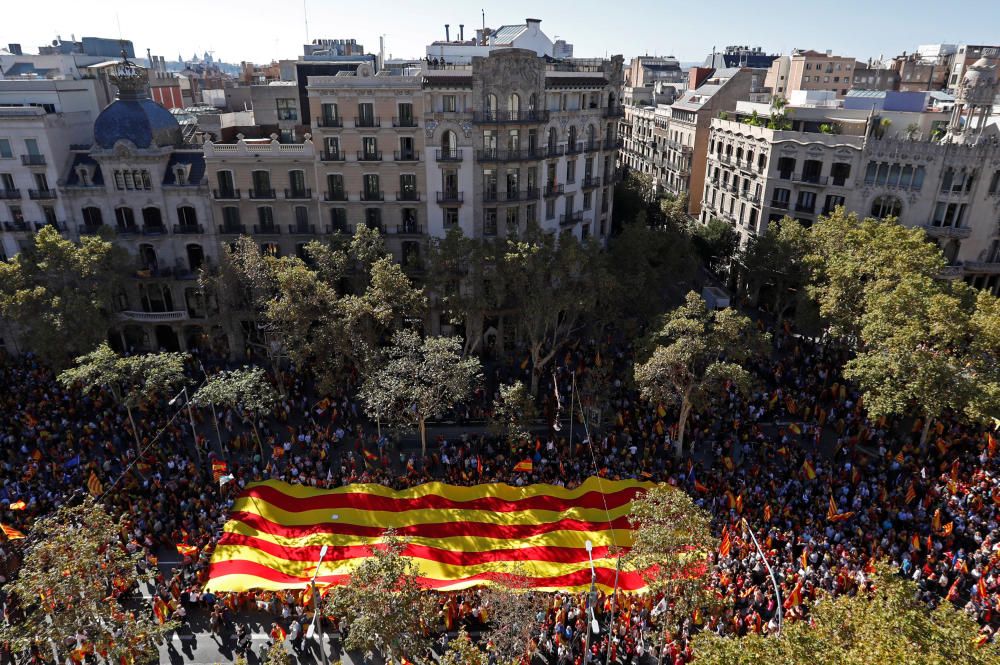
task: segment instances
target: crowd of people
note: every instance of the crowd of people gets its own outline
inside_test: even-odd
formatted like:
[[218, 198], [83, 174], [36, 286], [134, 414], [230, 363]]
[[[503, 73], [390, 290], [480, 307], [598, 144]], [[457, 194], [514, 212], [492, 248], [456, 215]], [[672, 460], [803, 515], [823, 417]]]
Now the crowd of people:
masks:
[[[325, 488], [366, 481], [399, 488], [438, 479], [461, 485], [486, 482], [578, 484], [591, 475], [662, 480], [688, 491], [711, 515], [718, 534], [727, 533], [727, 547], [713, 555], [707, 583], [728, 601], [719, 612], [697, 613], [669, 630], [661, 648], [665, 600], [646, 596], [601, 596], [595, 612], [603, 630], [590, 640], [591, 655], [625, 664], [657, 657], [678, 665], [692, 660], [688, 637], [701, 629], [725, 635], [775, 632], [780, 611], [787, 623], [807, 616], [809, 602], [821, 593], [848, 593], [864, 584], [876, 560], [887, 560], [917, 582], [927, 603], [951, 602], [978, 618], [982, 641], [992, 640], [1000, 621], [1000, 574], [994, 570], [1000, 538], [1000, 463], [991, 431], [945, 417], [932, 423], [927, 447], [919, 445], [924, 424], [919, 418], [869, 419], [857, 393], [839, 377], [846, 355], [838, 347], [802, 338], [787, 326], [772, 330], [773, 352], [751, 367], [759, 382], [750, 396], [726, 385], [708, 409], [691, 414], [682, 456], [675, 455], [676, 408], [643, 402], [625, 379], [633, 360], [631, 348], [615, 336], [573, 344], [538, 380], [545, 423], [564, 421], [514, 445], [471, 427], [466, 434], [435, 436], [426, 453], [395, 447], [368, 422], [352, 392], [317, 396], [308, 379], [292, 372], [278, 373], [282, 397], [272, 413], [251, 425], [249, 413], [217, 408], [218, 442], [209, 409], [195, 409], [199, 436], [193, 438], [186, 419], [164, 394], [139, 406], [134, 434], [127, 414], [108, 391], [61, 386], [52, 371], [30, 356], [0, 357], [0, 403], [0, 524], [27, 533], [33, 520], [86, 489], [93, 474], [102, 482], [101, 498], [112, 513], [124, 515], [123, 545], [161, 570], [154, 594], [178, 620], [202, 612], [221, 630], [250, 609], [273, 616], [272, 637], [299, 645], [311, 611], [308, 597], [297, 591], [213, 595], [202, 593], [210, 556], [234, 497], [250, 481], [273, 478]], [[568, 665], [582, 663], [586, 634], [583, 594], [546, 594], [539, 605], [531, 649], [543, 661]], [[440, 609], [433, 632], [482, 627], [483, 593], [470, 591], [437, 595]], [[0, 541], [0, 594], [5, 620], [12, 621], [1, 585], [18, 571], [22, 540]], [[495, 368], [492, 383], [531, 379], [531, 368], [516, 361]], [[486, 415], [492, 395], [482, 390], [462, 415]], [[782, 594], [776, 599], [766, 564], [744, 529], [755, 532]], [[224, 458], [230, 483], [212, 481], [212, 462]], [[592, 428], [596, 394], [607, 398], [604, 422]], [[195, 384], [203, 378], [202, 364], [192, 359], [189, 375]], [[531, 473], [514, 472], [514, 464], [528, 456], [533, 462]], [[565, 417], [574, 417], [572, 439]], [[180, 557], [177, 566], [160, 562]]]

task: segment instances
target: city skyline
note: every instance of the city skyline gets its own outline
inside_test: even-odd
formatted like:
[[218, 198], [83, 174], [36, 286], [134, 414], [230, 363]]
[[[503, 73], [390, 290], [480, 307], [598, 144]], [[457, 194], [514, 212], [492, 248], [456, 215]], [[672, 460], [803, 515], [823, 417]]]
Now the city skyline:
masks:
[[[238, 14], [229, 3], [211, 3], [199, 8], [197, 21], [181, 12], [158, 15], [154, 24], [140, 7], [123, 3], [103, 3], [99, 9], [62, 0], [54, 0], [46, 5], [58, 19], [42, 21], [27, 5], [17, 4], [8, 9], [1, 44], [18, 43], [29, 53], [57, 38], [120, 37], [133, 41], [137, 56], [145, 56], [146, 49], [171, 61], [213, 51], [215, 59], [235, 63], [245, 60], [260, 63], [298, 57], [307, 38], [355, 38], [372, 54], [378, 51], [380, 34], [386, 38], [386, 57], [423, 57], [425, 44], [445, 38], [445, 23], [451, 24], [451, 37], [456, 39], [460, 23], [465, 25], [467, 39], [484, 22], [481, 11], [451, 0], [435, 3], [433, 11], [412, 14], [412, 5], [393, 0], [378, 4], [384, 10], [373, 16], [370, 5], [345, 5], [308, 0], [291, 5], [285, 13], [273, 16], [273, 4], [259, 0], [241, 3]], [[600, 15], [601, 6], [593, 0], [583, 0], [573, 5], [557, 5], [542, 8], [530, 2], [484, 3], [485, 23], [490, 27], [522, 22], [527, 16], [542, 19], [542, 30], [552, 39], [561, 38], [574, 45], [576, 57], [602, 57], [620, 53], [627, 58], [641, 54], [673, 55], [683, 62], [698, 62], [712, 51], [733, 44], [760, 46], [768, 53], [788, 53], [793, 47], [826, 50], [863, 60], [909, 52], [924, 43], [989, 44], [999, 40], [989, 28], [1000, 24], [1000, 4], [969, 2], [978, 18], [973, 24], [963, 23], [960, 29], [925, 20], [927, 15], [913, 10], [913, 4], [895, 1], [874, 5], [848, 0], [837, 5], [840, 16], [864, 16], [863, 20], [850, 21], [842, 31], [832, 31], [812, 13], [798, 17], [783, 16], [777, 22], [771, 14], [735, 9], [725, 17], [712, 17], [710, 28], [703, 31], [683, 28], [705, 24], [705, 18], [694, 5], [665, 6], [654, 2], [637, 2], [629, 12], [607, 20], [582, 20]]]

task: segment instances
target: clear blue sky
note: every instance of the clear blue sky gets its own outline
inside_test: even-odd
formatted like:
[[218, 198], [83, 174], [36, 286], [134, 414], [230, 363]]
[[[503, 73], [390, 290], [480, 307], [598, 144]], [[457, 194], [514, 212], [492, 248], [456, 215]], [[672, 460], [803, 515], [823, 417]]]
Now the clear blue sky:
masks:
[[[396, 57], [422, 56], [425, 43], [444, 37], [443, 23], [451, 23], [453, 38], [464, 22], [467, 38], [482, 21], [480, 8], [485, 9], [487, 26], [523, 22], [524, 17], [542, 18], [542, 28], [551, 39], [557, 35], [574, 44], [577, 57], [622, 53], [627, 57], [645, 53], [672, 54], [684, 61], [702, 60], [711, 49], [729, 44], [761, 45], [768, 52], [786, 52], [793, 48], [831, 49], [837, 53], [862, 59], [911, 51], [920, 43], [1000, 43], [1000, 0], [964, 0], [948, 4], [923, 0], [839, 0], [832, 2], [774, 0], [758, 3], [710, 3], [697, 1], [639, 0], [628, 2], [581, 0], [547, 3], [511, 0], [474, 3], [455, 0], [414, 1], [396, 0], [307, 0], [310, 37], [355, 38], [371, 52], [377, 51], [379, 34], [385, 34], [387, 52]], [[256, 61], [297, 57], [305, 40], [302, 0], [206, 0], [196, 3], [177, 2], [157, 3], [115, 0], [84, 2], [77, 0], [5, 0], [0, 33], [0, 44], [18, 42], [30, 53], [60, 35], [119, 37], [119, 22], [122, 36], [133, 41], [139, 55], [147, 49], [170, 60], [211, 49], [225, 62]]]

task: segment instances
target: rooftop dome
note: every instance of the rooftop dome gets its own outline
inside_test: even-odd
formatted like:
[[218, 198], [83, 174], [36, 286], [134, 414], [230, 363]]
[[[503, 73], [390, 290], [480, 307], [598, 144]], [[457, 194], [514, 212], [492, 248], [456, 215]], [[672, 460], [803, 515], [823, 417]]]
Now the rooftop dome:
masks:
[[180, 127], [173, 115], [165, 108], [149, 98], [147, 77], [144, 70], [124, 58], [114, 68], [111, 78], [118, 88], [117, 99], [99, 114], [94, 125], [94, 140], [102, 148], [110, 150], [118, 140], [126, 139], [139, 148], [161, 147], [180, 144], [182, 135]]
[[997, 62], [995, 58], [987, 55], [985, 55], [971, 65], [964, 77], [964, 83], [969, 86], [984, 85], [992, 85], [997, 79]]

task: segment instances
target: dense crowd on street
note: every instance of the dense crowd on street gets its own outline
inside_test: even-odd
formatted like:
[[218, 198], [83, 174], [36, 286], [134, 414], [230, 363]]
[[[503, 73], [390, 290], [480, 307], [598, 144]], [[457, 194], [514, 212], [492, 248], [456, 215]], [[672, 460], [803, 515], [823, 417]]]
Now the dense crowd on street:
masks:
[[[250, 427], [250, 416], [231, 409], [217, 408], [218, 442], [210, 410], [195, 409], [199, 439], [194, 443], [185, 412], [162, 395], [138, 408], [138, 448], [126, 414], [107, 391], [62, 387], [53, 372], [29, 356], [0, 358], [0, 523], [28, 533], [34, 520], [86, 489], [92, 474], [102, 480], [102, 502], [126, 520], [120, 538], [129, 551], [142, 551], [151, 567], [169, 559], [182, 561], [157, 577], [156, 594], [179, 620], [197, 612], [212, 617], [213, 627], [232, 626], [249, 609], [272, 615], [274, 635], [299, 648], [310, 614], [309, 601], [298, 591], [211, 595], [202, 593], [211, 553], [233, 499], [249, 481], [274, 478], [323, 488], [369, 481], [399, 488], [437, 479], [462, 485], [486, 482], [578, 484], [590, 476], [660, 479], [684, 489], [712, 514], [717, 532], [730, 534], [728, 551], [714, 553], [708, 583], [728, 602], [722, 611], [698, 613], [667, 633], [664, 663], [689, 663], [688, 636], [701, 629], [723, 634], [774, 633], [781, 610], [786, 622], [802, 619], [818, 593], [850, 593], [865, 584], [876, 560], [887, 560], [917, 582], [927, 603], [951, 602], [978, 618], [984, 642], [1000, 624], [1000, 571], [994, 570], [1000, 538], [1000, 464], [990, 432], [947, 418], [933, 424], [926, 450], [919, 445], [922, 422], [917, 418], [869, 420], [857, 394], [838, 375], [846, 357], [841, 350], [796, 336], [787, 326], [773, 330], [773, 353], [752, 368], [760, 381], [750, 396], [725, 387], [709, 410], [691, 415], [681, 458], [674, 455], [676, 409], [640, 401], [626, 378], [632, 361], [630, 348], [614, 337], [575, 343], [538, 382], [545, 421], [570, 414], [570, 399], [579, 393], [584, 407], [598, 391], [611, 399], [600, 428], [576, 415], [571, 441], [567, 422], [513, 446], [480, 432], [433, 438], [426, 454], [395, 447], [368, 422], [352, 392], [317, 396], [307, 380], [291, 372], [279, 374], [282, 397], [272, 414]], [[591, 640], [592, 654], [623, 664], [656, 657], [667, 604], [654, 596], [601, 596], [595, 611], [603, 631]], [[581, 662], [585, 639], [584, 594], [547, 594], [540, 602], [532, 648], [539, 659], [567, 665]], [[470, 590], [437, 596], [440, 608], [436, 633], [482, 627], [482, 593]], [[0, 585], [17, 572], [23, 540], [0, 541]], [[493, 381], [530, 380], [530, 367], [515, 360], [494, 370]], [[493, 396], [481, 389], [458, 417], [486, 415]], [[212, 461], [225, 459], [232, 482], [212, 481]], [[757, 534], [766, 562], [745, 534], [744, 523]], [[532, 473], [513, 472], [516, 461], [532, 458]], [[0, 588], [6, 622], [18, 619]], [[189, 370], [194, 385], [204, 378], [194, 359]], [[770, 565], [782, 593], [776, 600], [766, 563]]]

